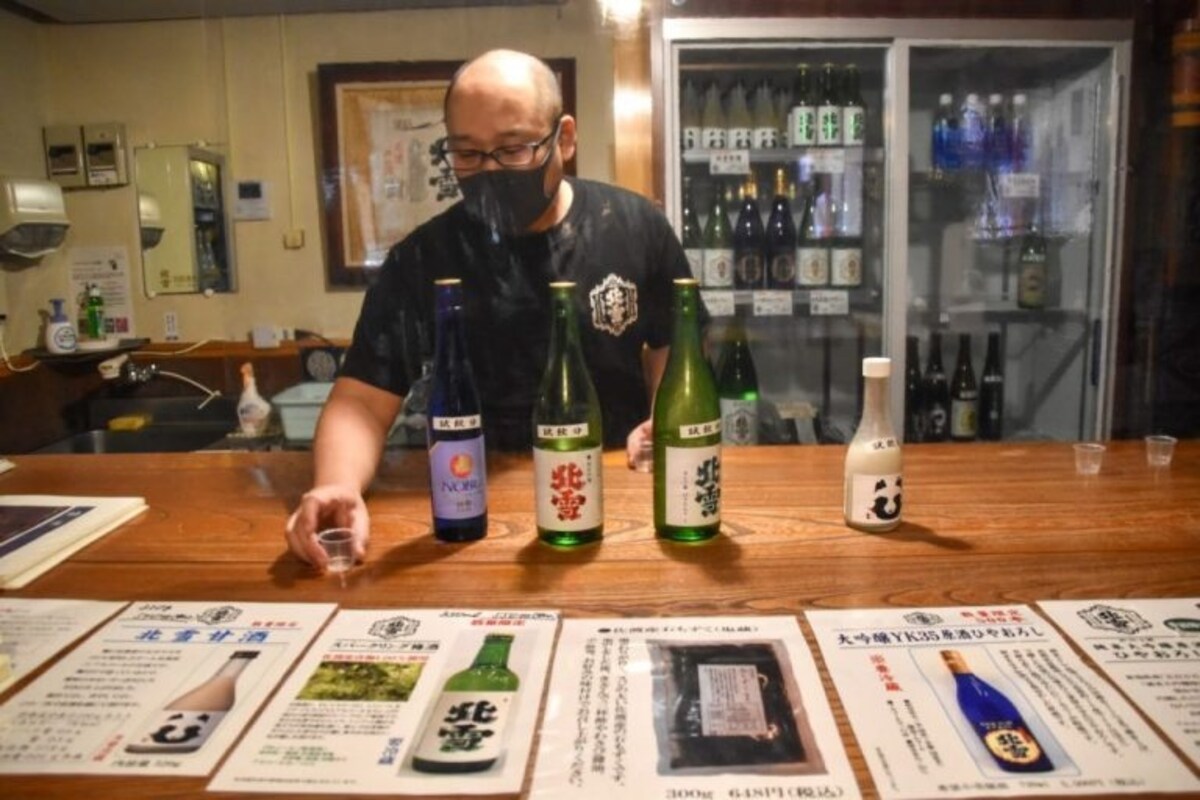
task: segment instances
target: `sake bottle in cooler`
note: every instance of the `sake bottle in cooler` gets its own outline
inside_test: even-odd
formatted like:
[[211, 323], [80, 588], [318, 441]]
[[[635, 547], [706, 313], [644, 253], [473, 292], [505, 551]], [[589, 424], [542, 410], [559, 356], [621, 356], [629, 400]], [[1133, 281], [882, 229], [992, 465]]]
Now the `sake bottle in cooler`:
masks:
[[723, 444], [740, 445], [758, 444], [759, 402], [759, 392], [757, 374], [747, 338], [743, 316], [745, 307], [738, 307], [719, 358], [717, 385], [721, 418], [721, 440]]
[[684, 177], [684, 182], [682, 212], [682, 228], [680, 238], [692, 277], [702, 280], [704, 250], [703, 235], [696, 212], [691, 187], [691, 178]]
[[891, 371], [890, 358], [870, 357], [863, 359], [862, 370], [864, 381], [864, 406], [861, 421], [847, 451], [844, 469], [844, 516], [847, 526], [869, 532], [879, 532], [891, 530], [900, 524], [902, 505], [902, 465], [901, 446], [892, 426], [888, 402], [888, 387]]
[[485, 536], [487, 527], [486, 465], [481, 407], [467, 351], [461, 279], [442, 279], [435, 281], [435, 355], [427, 432], [432, 497], [434, 534], [439, 540], [455, 542], [479, 539]]
[[713, 374], [702, 352], [698, 316], [700, 302], [697, 282], [690, 279], [675, 279], [673, 337], [667, 364], [655, 398], [653, 410], [654, 480], [654, 515], [656, 534], [661, 537], [678, 541], [700, 541], [717, 535], [720, 522], [720, 485], [721, 432], [719, 400]]
[[714, 202], [705, 225], [703, 241], [703, 285], [712, 288], [728, 288], [733, 286], [733, 235], [726, 208], [722, 187], [718, 184], [714, 193]]
[[555, 282], [551, 284], [551, 323], [549, 356], [533, 412], [535, 499], [538, 535], [542, 541], [552, 545], [572, 546], [599, 540], [603, 527], [601, 408], [598, 397], [589, 375], [580, 343], [574, 300], [575, 283]]

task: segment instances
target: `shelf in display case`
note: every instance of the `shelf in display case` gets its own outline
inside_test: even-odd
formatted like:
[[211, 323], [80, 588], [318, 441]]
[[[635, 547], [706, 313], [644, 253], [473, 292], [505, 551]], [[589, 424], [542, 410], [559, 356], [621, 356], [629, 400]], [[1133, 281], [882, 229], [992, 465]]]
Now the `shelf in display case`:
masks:
[[[808, 158], [812, 159], [831, 158], [835, 160], [840, 156], [844, 165], [846, 152], [852, 150], [861, 151], [864, 163], [882, 163], [884, 159], [884, 148], [870, 147], [805, 147], [801, 148], [717, 149], [696, 148], [680, 152], [684, 165], [710, 165], [715, 157], [720, 157], [727, 154], [745, 154], [750, 164], [792, 162]], [[825, 169], [815, 168], [816, 172], [841, 171], [834, 169]]]
[[1048, 319], [1073, 320], [1086, 320], [1089, 314], [1085, 309], [1055, 306], [1049, 306], [1038, 309], [1027, 309], [1018, 307], [1014, 300], [987, 300], [953, 304], [940, 309], [920, 308], [914, 305], [909, 305], [908, 312], [909, 318], [937, 318], [943, 322], [952, 317], [977, 316], [1012, 322], [1027, 322], [1037, 324], [1045, 323]]
[[732, 317], [739, 307], [749, 309], [752, 317], [795, 317], [848, 316], [854, 313], [881, 313], [881, 298], [877, 290], [862, 286], [850, 288], [840, 287], [816, 287], [799, 289], [759, 290], [701, 287], [701, 294], [712, 317]]

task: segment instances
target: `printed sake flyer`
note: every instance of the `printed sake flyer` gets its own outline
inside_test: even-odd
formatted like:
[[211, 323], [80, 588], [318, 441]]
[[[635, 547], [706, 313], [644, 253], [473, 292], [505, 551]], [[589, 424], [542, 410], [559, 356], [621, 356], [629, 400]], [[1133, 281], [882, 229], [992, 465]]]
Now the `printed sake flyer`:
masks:
[[1051, 625], [1026, 605], [805, 612], [882, 799], [1117, 793], [1196, 792], [1200, 782], [1116, 690], [1086, 666]]
[[289, 604], [218, 602], [141, 602], [132, 604], [0, 708], [0, 773], [73, 773], [94, 774], [207, 775], [333, 611], [333, 604]]
[[0, 597], [0, 692], [5, 690], [84, 634], [118, 611], [125, 603], [115, 602], [64, 599], [18, 598]]
[[856, 798], [860, 795], [812, 657], [795, 617], [728, 617], [724, 618], [574, 619], [563, 623], [546, 704], [530, 797], [536, 800], [639, 798], [702, 798], [736, 800], [801, 797]]
[[208, 786], [211, 790], [342, 794], [515, 794], [522, 788], [559, 615], [553, 611], [409, 610], [341, 610]]
[[1182, 599], [1138, 599], [1038, 602], [1039, 607], [1082, 648], [1123, 691], [1134, 700], [1194, 763], [1200, 768], [1200, 598]]

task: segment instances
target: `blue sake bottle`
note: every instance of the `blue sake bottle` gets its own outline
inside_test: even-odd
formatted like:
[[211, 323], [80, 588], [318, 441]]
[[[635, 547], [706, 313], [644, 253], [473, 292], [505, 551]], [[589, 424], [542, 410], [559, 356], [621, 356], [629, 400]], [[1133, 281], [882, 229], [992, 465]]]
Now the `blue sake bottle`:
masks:
[[462, 288], [460, 279], [435, 280], [435, 355], [428, 413], [427, 440], [430, 469], [434, 535], [439, 540], [453, 542], [476, 540], [485, 536], [487, 527], [486, 463], [480, 401], [467, 353]]
[[1046, 772], [1055, 769], [1053, 764], [1013, 703], [999, 690], [973, 673], [960, 652], [953, 650], [943, 650], [941, 655], [956, 683], [956, 698], [962, 713], [998, 766], [1007, 772]]

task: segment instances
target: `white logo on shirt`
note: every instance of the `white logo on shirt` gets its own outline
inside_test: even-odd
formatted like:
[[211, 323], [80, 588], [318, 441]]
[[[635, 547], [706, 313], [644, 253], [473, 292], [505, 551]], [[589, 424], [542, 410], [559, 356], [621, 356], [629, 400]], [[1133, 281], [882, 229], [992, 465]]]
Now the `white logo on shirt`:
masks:
[[610, 273], [604, 280], [589, 291], [593, 327], [616, 336], [620, 335], [638, 319], [637, 286], [629, 281]]

